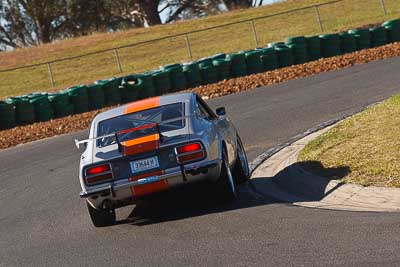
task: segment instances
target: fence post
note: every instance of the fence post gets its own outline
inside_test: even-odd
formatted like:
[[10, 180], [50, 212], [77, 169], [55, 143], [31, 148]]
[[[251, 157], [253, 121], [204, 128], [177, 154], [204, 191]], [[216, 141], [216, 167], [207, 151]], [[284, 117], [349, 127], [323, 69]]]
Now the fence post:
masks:
[[387, 12], [384, 0], [380, 0], [381, 5], [384, 13], [384, 16], [387, 16]]
[[118, 50], [116, 49], [114, 49], [115, 56], [119, 72], [120, 72], [121, 75], [123, 72], [119, 56]]
[[47, 63], [49, 75], [50, 79], [50, 82], [53, 89], [55, 86], [55, 82], [53, 74], [51, 67], [50, 62]]
[[190, 62], [191, 61], [193, 60], [191, 47], [190, 44], [188, 33], [186, 33], [185, 36], [185, 41], [188, 54]]
[[254, 39], [256, 46], [257, 47], [259, 43], [256, 29], [255, 24], [253, 18], [251, 21], [252, 30]]
[[316, 12], [317, 20], [319, 24], [320, 30], [321, 32], [325, 31], [323, 29], [323, 27], [321, 19], [319, 10], [318, 5], [315, 5], [314, 7]]

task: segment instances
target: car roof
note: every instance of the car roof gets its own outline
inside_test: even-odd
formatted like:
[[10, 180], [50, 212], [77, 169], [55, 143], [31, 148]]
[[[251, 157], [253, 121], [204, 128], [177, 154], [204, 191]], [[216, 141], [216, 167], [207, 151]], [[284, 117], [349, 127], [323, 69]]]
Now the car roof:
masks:
[[150, 98], [145, 99], [129, 103], [106, 111], [99, 114], [93, 119], [92, 123], [97, 123], [101, 121], [105, 120], [122, 115], [131, 113], [160, 106], [176, 103], [190, 101], [197, 94], [189, 92], [190, 93], [182, 93], [172, 94]]

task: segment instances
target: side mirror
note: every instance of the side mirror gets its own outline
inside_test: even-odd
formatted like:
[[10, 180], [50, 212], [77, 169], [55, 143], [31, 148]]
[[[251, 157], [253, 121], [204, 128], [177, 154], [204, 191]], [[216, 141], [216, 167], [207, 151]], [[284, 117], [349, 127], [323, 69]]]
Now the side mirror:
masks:
[[219, 116], [225, 116], [226, 114], [226, 112], [225, 107], [220, 107], [216, 109], [216, 114]]

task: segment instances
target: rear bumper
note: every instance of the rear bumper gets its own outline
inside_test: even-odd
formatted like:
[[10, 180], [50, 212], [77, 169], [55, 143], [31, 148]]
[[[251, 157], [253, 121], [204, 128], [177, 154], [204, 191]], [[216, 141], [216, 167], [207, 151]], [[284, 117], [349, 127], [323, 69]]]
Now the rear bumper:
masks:
[[134, 186], [149, 184], [164, 180], [168, 180], [168, 187], [174, 187], [201, 180], [214, 179], [218, 177], [220, 172], [221, 160], [215, 160], [189, 164], [182, 167], [176, 167], [165, 171], [165, 174], [158, 176], [152, 176], [134, 181], [129, 181], [129, 179], [122, 179], [94, 187], [80, 193], [80, 198], [88, 198], [94, 207], [99, 207], [105, 199], [118, 200], [131, 197], [135, 197], [129, 189]]

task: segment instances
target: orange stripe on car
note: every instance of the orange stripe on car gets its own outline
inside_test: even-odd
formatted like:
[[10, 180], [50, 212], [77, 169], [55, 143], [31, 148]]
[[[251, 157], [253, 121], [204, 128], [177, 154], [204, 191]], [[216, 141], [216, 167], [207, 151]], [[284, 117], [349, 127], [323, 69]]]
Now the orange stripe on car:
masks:
[[128, 114], [140, 111], [157, 107], [160, 105], [160, 97], [152, 97], [154, 98], [150, 98], [138, 101], [127, 105], [124, 110], [124, 114]]
[[146, 136], [126, 141], [122, 142], [121, 143], [121, 151], [122, 155], [126, 156], [129, 155], [133, 155], [149, 151], [158, 149], [158, 148], [160, 144], [160, 135], [158, 134], [154, 134], [152, 135]]
[[[142, 185], [139, 185], [131, 187], [131, 191], [133, 196], [135, 197], [142, 196], [144, 195], [162, 191], [168, 189], [168, 181], [165, 179], [151, 183]], [[142, 179], [153, 176], [159, 176], [165, 173], [161, 170], [158, 171], [151, 172], [144, 174], [135, 176], [129, 179], [129, 181], [136, 181], [140, 179]]]

